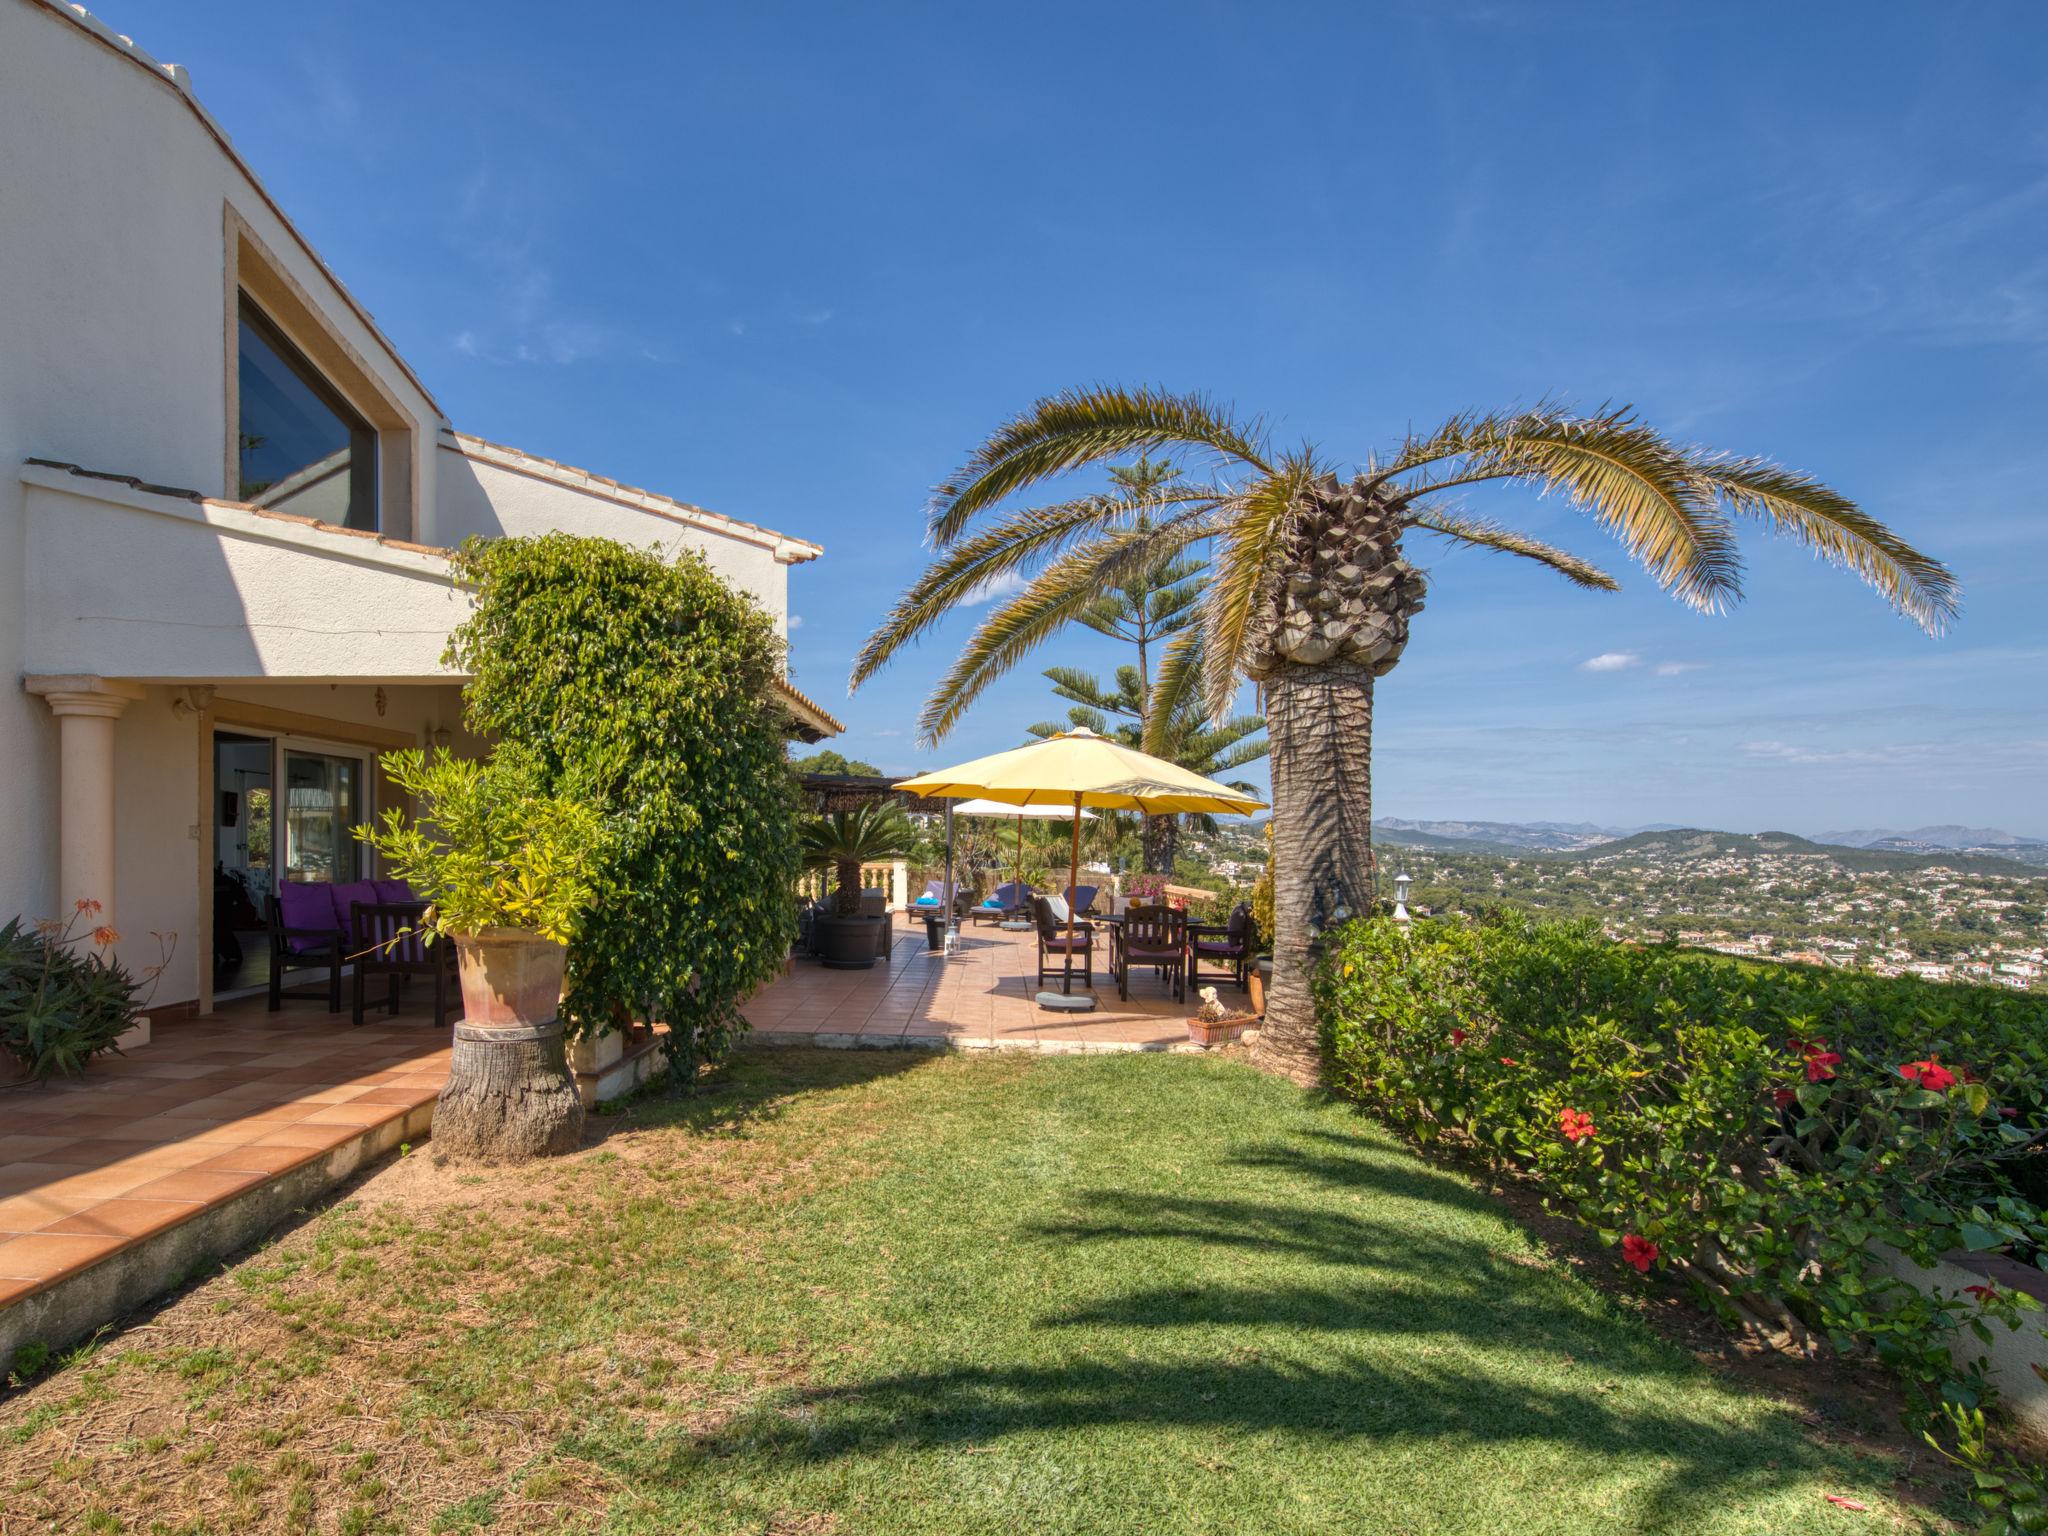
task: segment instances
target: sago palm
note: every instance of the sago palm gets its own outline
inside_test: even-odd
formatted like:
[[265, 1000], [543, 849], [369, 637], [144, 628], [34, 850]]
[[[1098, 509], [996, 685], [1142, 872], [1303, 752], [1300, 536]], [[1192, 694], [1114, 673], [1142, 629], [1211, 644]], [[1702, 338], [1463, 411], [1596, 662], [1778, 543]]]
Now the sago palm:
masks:
[[[1343, 902], [1362, 909], [1374, 893], [1369, 775], [1373, 682], [1398, 663], [1426, 585], [1402, 547], [1410, 531], [1532, 559], [1586, 588], [1614, 589], [1615, 581], [1584, 560], [1499, 524], [1463, 515], [1439, 497], [1453, 488], [1500, 480], [1555, 494], [1596, 521], [1675, 598], [1699, 610], [1720, 611], [1741, 597], [1736, 526], [1749, 521], [1792, 537], [1864, 579], [1906, 616], [1937, 633], [1956, 615], [1960, 591], [1952, 574], [1825, 484], [1772, 463], [1680, 446], [1620, 408], [1579, 416], [1553, 403], [1511, 412], [1463, 414], [1372, 457], [1347, 478], [1313, 448], [1274, 452], [1259, 427], [1198, 396], [1103, 387], [1050, 396], [993, 433], [933, 498], [928, 529], [937, 556], [866, 643], [852, 674], [855, 687], [989, 580], [1029, 570], [1033, 579], [986, 617], [933, 694], [920, 721], [927, 742], [943, 736], [985, 688], [1133, 571], [1186, 552], [1206, 556], [1208, 579], [1200, 623], [1172, 646], [1165, 671], [1180, 686], [1199, 687], [1210, 715], [1223, 718], [1243, 678], [1262, 686], [1268, 719], [1277, 870], [1275, 972], [1259, 1053], [1299, 1077], [1313, 1076], [1319, 1059], [1310, 985], [1312, 926]], [[1203, 456], [1210, 482], [1080, 496], [1053, 504], [1000, 511], [1001, 503], [1039, 483], [1110, 459], [1151, 452]], [[1189, 674], [1200, 636], [1201, 676]]]

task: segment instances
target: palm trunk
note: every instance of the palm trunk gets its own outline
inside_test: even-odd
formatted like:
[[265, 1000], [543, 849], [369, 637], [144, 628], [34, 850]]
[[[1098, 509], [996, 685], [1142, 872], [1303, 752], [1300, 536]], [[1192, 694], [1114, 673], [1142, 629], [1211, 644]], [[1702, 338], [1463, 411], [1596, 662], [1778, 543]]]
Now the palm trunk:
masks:
[[1321, 1063], [1319, 1031], [1311, 989], [1315, 957], [1310, 953], [1310, 929], [1340, 902], [1355, 914], [1369, 910], [1374, 890], [1374, 857], [1371, 841], [1371, 744], [1373, 668], [1355, 663], [1283, 669], [1267, 683], [1267, 715], [1273, 799], [1275, 898], [1274, 973], [1263, 1026], [1253, 1054], [1258, 1063], [1307, 1084], [1318, 1079]]
[[835, 875], [836, 883], [835, 906], [838, 915], [853, 916], [859, 914], [860, 906], [862, 865], [860, 860], [837, 860]]
[[1145, 815], [1142, 835], [1144, 868], [1146, 872], [1170, 877], [1174, 874], [1177, 855], [1179, 824], [1178, 814]]
[[1275, 920], [1273, 981], [1254, 1060], [1306, 1083], [1319, 1079], [1323, 1055], [1312, 990], [1311, 927], [1330, 924], [1338, 906], [1358, 915], [1370, 911], [1375, 897], [1370, 784], [1373, 681], [1395, 667], [1407, 641], [1410, 618], [1424, 605], [1425, 578], [1401, 556], [1399, 513], [1356, 480], [1347, 486], [1326, 475], [1307, 490], [1294, 511], [1283, 556], [1267, 575], [1265, 612], [1253, 638], [1245, 670], [1265, 687], [1273, 798]]

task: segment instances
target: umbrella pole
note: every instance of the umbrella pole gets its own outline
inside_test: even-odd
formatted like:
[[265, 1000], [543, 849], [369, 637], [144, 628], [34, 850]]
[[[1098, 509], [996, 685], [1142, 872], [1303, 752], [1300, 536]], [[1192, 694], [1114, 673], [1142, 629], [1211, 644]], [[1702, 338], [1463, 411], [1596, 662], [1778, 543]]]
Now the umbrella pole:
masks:
[[1062, 992], [1071, 995], [1072, 941], [1075, 935], [1074, 899], [1077, 894], [1082, 795], [1077, 791], [1074, 795], [1074, 815], [1072, 827], [1070, 879], [1066, 902], [1067, 916], [1065, 965]]
[[[948, 798], [945, 809], [946, 847], [945, 877], [942, 889], [945, 906], [945, 931], [949, 939], [957, 933], [954, 896], [954, 801]], [[953, 946], [950, 942], [946, 945], [949, 952]]]

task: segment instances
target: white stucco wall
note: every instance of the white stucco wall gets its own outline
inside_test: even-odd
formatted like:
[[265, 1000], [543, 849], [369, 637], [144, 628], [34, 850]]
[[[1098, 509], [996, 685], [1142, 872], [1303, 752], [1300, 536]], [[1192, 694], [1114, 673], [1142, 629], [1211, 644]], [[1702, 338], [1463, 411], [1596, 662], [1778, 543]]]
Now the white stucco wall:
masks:
[[27, 500], [23, 554], [28, 576], [21, 669], [27, 673], [85, 674], [132, 679], [303, 678], [397, 680], [445, 676], [441, 660], [448, 633], [470, 610], [469, 597], [454, 584], [445, 558], [226, 505], [192, 502], [31, 466], [21, 471]]
[[690, 525], [673, 516], [626, 503], [600, 489], [582, 490], [458, 451], [444, 443], [438, 455], [437, 485], [430, 534], [431, 542], [452, 547], [471, 535], [526, 535], [558, 530], [611, 538], [640, 548], [654, 547], [671, 556], [679, 547], [698, 551], [720, 577], [754, 597], [774, 617], [779, 632], [787, 634], [787, 566], [776, 559], [777, 536], [764, 530], [761, 538]]
[[[231, 204], [385, 385], [423, 423], [415, 464], [430, 464], [438, 410], [404, 374], [170, 82], [36, 0], [0, 0], [0, 469], [0, 812], [9, 830], [0, 840], [0, 913], [41, 908], [54, 898], [56, 829], [51, 816], [57, 734], [49, 711], [14, 681], [31, 668], [25, 653], [25, 493], [13, 469], [29, 455], [66, 460], [217, 495], [226, 491], [225, 207]], [[123, 551], [105, 548], [99, 557], [120, 561]]]

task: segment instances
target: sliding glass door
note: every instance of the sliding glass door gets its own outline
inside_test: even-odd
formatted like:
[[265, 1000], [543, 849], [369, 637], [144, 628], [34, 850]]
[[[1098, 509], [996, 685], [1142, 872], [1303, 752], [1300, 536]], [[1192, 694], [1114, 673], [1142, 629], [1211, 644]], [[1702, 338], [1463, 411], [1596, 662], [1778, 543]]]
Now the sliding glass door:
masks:
[[280, 881], [342, 883], [358, 879], [363, 866], [362, 852], [350, 830], [367, 819], [364, 813], [365, 760], [360, 754], [281, 743], [281, 828], [278, 834], [278, 874]]

